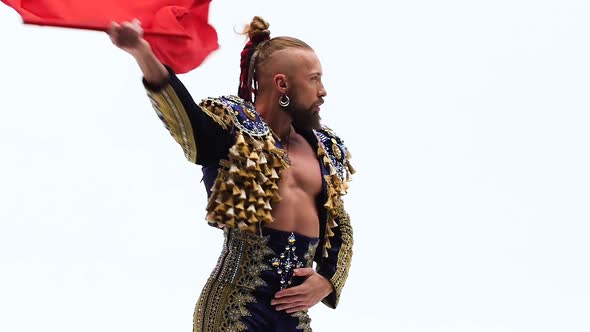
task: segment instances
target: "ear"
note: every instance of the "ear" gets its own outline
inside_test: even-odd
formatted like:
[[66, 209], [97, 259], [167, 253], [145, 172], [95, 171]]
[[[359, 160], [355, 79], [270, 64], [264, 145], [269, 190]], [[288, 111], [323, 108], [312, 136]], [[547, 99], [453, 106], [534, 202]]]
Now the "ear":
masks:
[[287, 78], [285, 74], [276, 74], [273, 78], [273, 83], [276, 89], [282, 94], [286, 94], [286, 93], [288, 89], [288, 85]]

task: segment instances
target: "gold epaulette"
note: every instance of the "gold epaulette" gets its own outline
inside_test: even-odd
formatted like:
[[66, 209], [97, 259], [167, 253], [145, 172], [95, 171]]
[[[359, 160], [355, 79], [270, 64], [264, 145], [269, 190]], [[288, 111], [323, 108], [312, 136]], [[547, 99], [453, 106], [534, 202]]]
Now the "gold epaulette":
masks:
[[338, 227], [336, 220], [342, 213], [343, 206], [342, 201], [342, 196], [346, 194], [348, 187], [347, 182], [351, 181], [351, 175], [356, 172], [350, 163], [351, 155], [344, 143], [330, 128], [323, 126], [322, 129], [314, 131], [318, 141], [318, 155], [330, 173], [324, 176], [327, 186], [328, 197], [324, 205], [327, 211], [326, 228], [323, 256], [327, 257], [328, 251], [331, 247], [330, 238], [334, 236], [333, 228]]
[[271, 204], [280, 200], [278, 193], [279, 173], [289, 166], [283, 151], [275, 145], [275, 141], [269, 128], [264, 122], [252, 105], [235, 96], [205, 99], [199, 106], [224, 128], [233, 128], [235, 140], [233, 145], [229, 150], [227, 158], [219, 161], [218, 175], [211, 190], [211, 194], [207, 207], [207, 219], [210, 225], [220, 228], [238, 228], [255, 233], [261, 222], [272, 223]]

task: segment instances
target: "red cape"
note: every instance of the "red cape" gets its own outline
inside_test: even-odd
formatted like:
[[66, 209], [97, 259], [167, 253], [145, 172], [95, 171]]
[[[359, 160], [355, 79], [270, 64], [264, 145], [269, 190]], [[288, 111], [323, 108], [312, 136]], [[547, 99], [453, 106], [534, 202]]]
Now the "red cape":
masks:
[[76, 28], [100, 30], [106, 30], [112, 21], [120, 22], [125, 21], [130, 21], [135, 18], [140, 20], [146, 33], [145, 38], [150, 44], [156, 56], [164, 63], [168, 65], [177, 73], [185, 73], [199, 66], [209, 54], [218, 48], [217, 34], [213, 27], [208, 23], [208, 16], [210, 0], [37, 0], [33, 1], [21, 0], [0, 0], [17, 11], [22, 17], [25, 23]]

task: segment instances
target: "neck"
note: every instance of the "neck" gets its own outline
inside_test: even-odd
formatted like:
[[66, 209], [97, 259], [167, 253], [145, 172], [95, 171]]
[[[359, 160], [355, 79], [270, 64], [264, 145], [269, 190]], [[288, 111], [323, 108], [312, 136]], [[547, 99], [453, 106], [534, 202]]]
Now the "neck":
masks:
[[267, 96], [269, 97], [259, 95], [256, 99], [255, 104], [256, 110], [261, 116], [274, 133], [278, 136], [280, 140], [285, 142], [289, 140], [289, 137], [292, 130], [292, 117], [287, 112], [283, 111], [278, 103], [278, 98], [272, 98], [272, 96]]

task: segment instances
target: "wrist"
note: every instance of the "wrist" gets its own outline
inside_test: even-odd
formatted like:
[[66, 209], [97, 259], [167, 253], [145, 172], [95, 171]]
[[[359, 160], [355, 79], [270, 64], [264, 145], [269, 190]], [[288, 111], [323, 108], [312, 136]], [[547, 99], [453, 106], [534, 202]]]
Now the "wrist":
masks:
[[329, 280], [325, 277], [321, 275], [320, 276], [324, 285], [324, 297], [325, 297], [331, 294], [334, 290], [334, 288], [330, 280]]
[[144, 39], [141, 39], [138, 45], [131, 50], [130, 51], [131, 55], [139, 62], [142, 61], [147, 58], [153, 56], [153, 52], [152, 52], [150, 44]]

